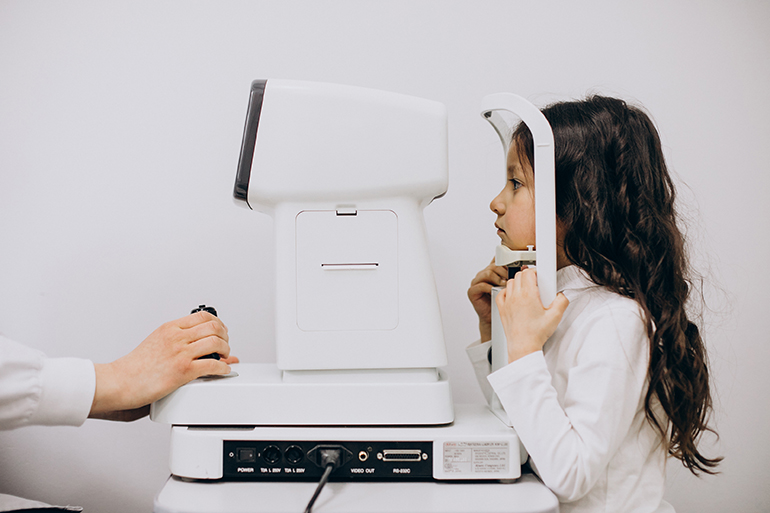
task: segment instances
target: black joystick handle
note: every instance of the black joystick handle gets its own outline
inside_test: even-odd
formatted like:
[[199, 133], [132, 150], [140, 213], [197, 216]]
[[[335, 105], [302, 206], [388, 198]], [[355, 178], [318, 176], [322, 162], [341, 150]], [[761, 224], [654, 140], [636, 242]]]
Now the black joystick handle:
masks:
[[191, 311], [191, 314], [194, 313], [201, 311], [205, 311], [215, 316], [218, 316], [216, 309], [213, 307], [208, 306], [204, 305], [199, 305], [199, 306]]
[[[201, 311], [205, 311], [213, 315], [218, 317], [216, 309], [212, 307], [204, 305], [200, 305], [191, 311], [191, 314]], [[212, 354], [204, 355], [198, 359], [213, 359], [220, 360], [221, 358], [218, 353], [210, 353]]]

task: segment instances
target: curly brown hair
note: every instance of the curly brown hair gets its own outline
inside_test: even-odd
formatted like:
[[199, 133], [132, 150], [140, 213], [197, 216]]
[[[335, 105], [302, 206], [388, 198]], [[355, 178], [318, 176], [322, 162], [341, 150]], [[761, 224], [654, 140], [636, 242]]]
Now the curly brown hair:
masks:
[[[707, 458], [698, 451], [697, 442], [704, 431], [715, 432], [707, 424], [712, 405], [706, 350], [698, 327], [688, 319], [685, 306], [691, 291], [690, 271], [683, 236], [678, 226], [675, 205], [675, 188], [665, 162], [658, 133], [650, 117], [640, 109], [615, 98], [592, 96], [584, 100], [554, 103], [542, 110], [554, 132], [556, 172], [556, 214], [564, 234], [564, 252], [570, 262], [585, 270], [594, 282], [637, 302], [645, 315], [650, 357], [647, 389], [644, 406], [647, 419], [668, 443], [668, 452], [695, 474], [702, 472], [713, 474], [722, 458]], [[511, 139], [522, 156], [534, 163], [532, 136], [525, 124], [520, 122]], [[654, 413], [655, 400], [666, 414], [664, 419]]]

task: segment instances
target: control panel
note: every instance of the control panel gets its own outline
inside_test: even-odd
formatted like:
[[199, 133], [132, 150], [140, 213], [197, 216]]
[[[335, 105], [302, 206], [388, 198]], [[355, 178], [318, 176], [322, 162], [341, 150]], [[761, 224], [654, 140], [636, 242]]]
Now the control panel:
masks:
[[407, 480], [432, 479], [432, 442], [376, 441], [335, 442], [323, 441], [246, 441], [223, 440], [224, 455], [223, 480], [318, 480], [324, 471], [321, 461], [321, 454], [326, 449], [340, 450], [340, 463], [331, 475], [330, 480]]

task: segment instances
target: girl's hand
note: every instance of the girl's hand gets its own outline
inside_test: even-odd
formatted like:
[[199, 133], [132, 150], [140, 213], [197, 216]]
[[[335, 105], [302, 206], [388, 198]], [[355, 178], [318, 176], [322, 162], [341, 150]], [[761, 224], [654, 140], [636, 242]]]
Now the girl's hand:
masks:
[[514, 279], [508, 280], [506, 288], [497, 295], [496, 303], [499, 310], [507, 342], [509, 363], [529, 354], [541, 350], [548, 339], [555, 331], [569, 303], [568, 299], [560, 292], [548, 308], [544, 308], [541, 300], [537, 283], [536, 269], [526, 269], [517, 273]]
[[[96, 389], [90, 417], [120, 420], [132, 420], [149, 413], [149, 404], [165, 396], [182, 385], [200, 376], [226, 374], [230, 372], [229, 363], [237, 363], [238, 359], [230, 356], [227, 328], [220, 319], [205, 311], [200, 311], [177, 320], [163, 324], [129, 354], [109, 364], [96, 364]], [[215, 352], [221, 354], [222, 360], [198, 358]]]
[[491, 339], [491, 292], [493, 287], [505, 285], [507, 278], [507, 269], [501, 266], [496, 266], [493, 259], [491, 264], [477, 274], [468, 290], [468, 296], [479, 318], [479, 327], [482, 343]]

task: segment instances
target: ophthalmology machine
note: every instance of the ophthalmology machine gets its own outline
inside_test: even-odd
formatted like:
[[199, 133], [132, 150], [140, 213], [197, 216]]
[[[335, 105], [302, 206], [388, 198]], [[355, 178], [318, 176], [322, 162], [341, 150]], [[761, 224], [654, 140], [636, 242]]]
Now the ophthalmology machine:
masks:
[[[200, 481], [507, 481], [519, 478], [526, 456], [500, 405], [454, 405], [445, 366], [447, 362], [438, 298], [427, 243], [423, 210], [448, 191], [446, 107], [434, 101], [382, 91], [334, 84], [271, 79], [252, 82], [233, 196], [237, 205], [271, 216], [275, 227], [275, 337], [277, 360], [274, 364], [235, 363], [229, 376], [199, 378], [151, 405], [151, 419], [171, 426], [170, 471], [177, 478]], [[555, 298], [555, 231], [552, 133], [545, 118], [532, 104], [510, 93], [484, 97], [481, 112], [499, 134], [505, 152], [510, 141], [510, 116], [517, 116], [529, 126], [535, 139], [537, 248], [497, 248], [496, 263], [514, 268], [524, 264], [537, 265], [540, 290], [545, 305]], [[493, 370], [508, 363], [504, 337], [496, 311], [493, 315]]]

